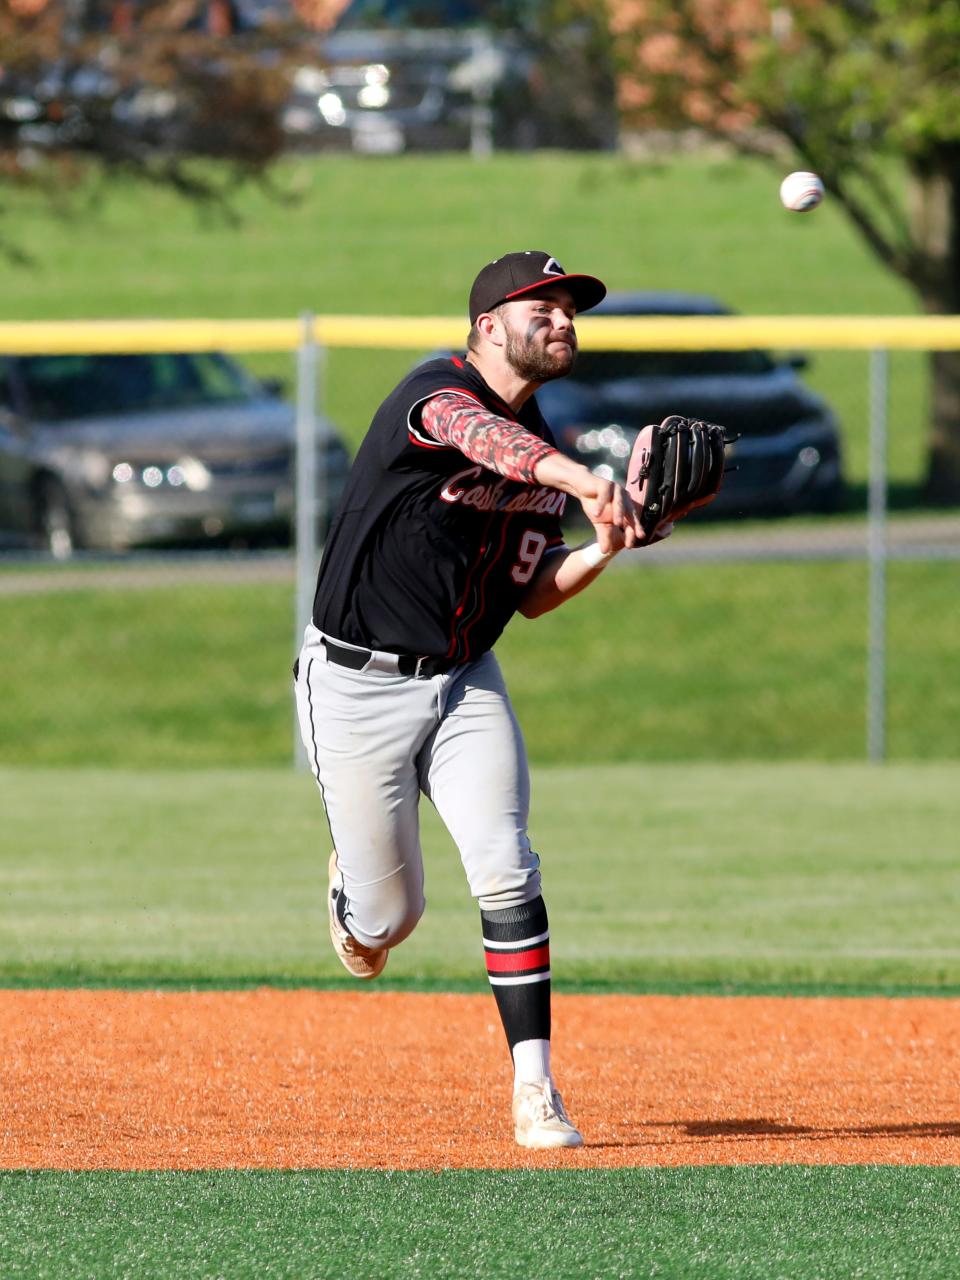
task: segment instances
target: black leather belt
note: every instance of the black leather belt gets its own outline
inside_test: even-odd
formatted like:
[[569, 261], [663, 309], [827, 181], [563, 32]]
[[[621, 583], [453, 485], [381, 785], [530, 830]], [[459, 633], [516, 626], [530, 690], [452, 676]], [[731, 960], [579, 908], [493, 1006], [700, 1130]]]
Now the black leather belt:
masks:
[[[456, 661], [445, 658], [401, 654], [389, 656], [396, 657], [398, 674], [420, 678], [431, 678], [436, 675], [445, 673], [457, 665]], [[370, 650], [345, 647], [324, 636], [322, 641], [329, 661], [354, 670], [363, 670], [374, 655]]]

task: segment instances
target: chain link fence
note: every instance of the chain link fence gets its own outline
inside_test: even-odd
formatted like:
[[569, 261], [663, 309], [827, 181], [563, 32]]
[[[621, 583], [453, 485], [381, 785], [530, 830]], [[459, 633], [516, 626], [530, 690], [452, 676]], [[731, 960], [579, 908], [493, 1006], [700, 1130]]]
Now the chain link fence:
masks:
[[[861, 517], [685, 528], [663, 546], [622, 558], [568, 618], [552, 617], [545, 630], [546, 655], [529, 650], [523, 623], [503, 637], [502, 658], [527, 718], [532, 757], [552, 760], [580, 714], [573, 700], [616, 711], [625, 686], [608, 681], [611, 670], [628, 681], [636, 664], [638, 699], [647, 698], [651, 738], [640, 732], [630, 741], [610, 737], [614, 758], [678, 755], [753, 757], [956, 755], [960, 686], [950, 654], [960, 596], [960, 515], [891, 517], [887, 509], [888, 350], [960, 349], [960, 321], [948, 318], [660, 317], [647, 320], [598, 318], [581, 322], [581, 344], [611, 350], [737, 350], [771, 346], [859, 350], [867, 353], [870, 429], [868, 507]], [[105, 560], [81, 555], [64, 564], [5, 556], [0, 579], [10, 692], [0, 722], [2, 763], [170, 766], [284, 764], [299, 753], [287, 672], [309, 614], [325, 516], [345, 470], [330, 452], [330, 426], [318, 412], [328, 347], [401, 348], [415, 352], [462, 343], [460, 320], [304, 316], [292, 321], [269, 321], [0, 325], [0, 351], [21, 354], [293, 351], [297, 370], [295, 413], [286, 428], [297, 444], [283, 517], [293, 529], [293, 547], [248, 554], [130, 553]], [[668, 702], [673, 680], [701, 710], [701, 725], [657, 743], [658, 693]], [[663, 638], [657, 618], [678, 621], [676, 670], [650, 648]], [[615, 591], [628, 634], [612, 642], [608, 596]], [[711, 617], [685, 613], [690, 604], [720, 589]], [[159, 487], [189, 489], [189, 477], [160, 469]], [[553, 660], [570, 676], [566, 692], [543, 674]], [[766, 712], [748, 715], [741, 736], [733, 731], [750, 697]], [[818, 687], [816, 668], [837, 678]], [[623, 573], [635, 573], [636, 589], [624, 587]], [[703, 690], [688, 677], [703, 672]], [[926, 733], [904, 732], [908, 720]], [[811, 699], [819, 711], [807, 725]], [[746, 592], [746, 564], [755, 566]], [[747, 696], [744, 675], [755, 677]]]

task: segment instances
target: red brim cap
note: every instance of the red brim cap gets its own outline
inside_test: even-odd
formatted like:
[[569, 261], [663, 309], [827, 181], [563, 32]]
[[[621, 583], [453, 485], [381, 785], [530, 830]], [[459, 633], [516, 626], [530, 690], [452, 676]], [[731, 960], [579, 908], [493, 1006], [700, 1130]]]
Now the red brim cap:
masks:
[[563, 284], [571, 293], [578, 313], [588, 310], [600, 303], [606, 295], [606, 286], [598, 279], [589, 275], [569, 274], [549, 278], [524, 287], [505, 295], [503, 301], [511, 300], [556, 284]]
[[553, 256], [541, 251], [525, 251], [505, 255], [484, 267], [474, 281], [469, 300], [469, 314], [471, 323], [500, 304], [559, 284], [568, 289], [573, 299], [577, 312], [583, 312], [597, 305], [606, 296], [606, 286], [594, 276], [566, 272]]

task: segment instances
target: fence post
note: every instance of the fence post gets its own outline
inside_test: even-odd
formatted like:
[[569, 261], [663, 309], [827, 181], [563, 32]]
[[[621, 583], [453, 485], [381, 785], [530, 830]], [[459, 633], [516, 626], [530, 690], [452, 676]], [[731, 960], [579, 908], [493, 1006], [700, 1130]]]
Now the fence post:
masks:
[[487, 159], [493, 154], [493, 116], [492, 105], [493, 87], [491, 62], [496, 57], [490, 37], [477, 33], [470, 39], [470, 54], [473, 65], [473, 77], [471, 87], [472, 102], [470, 116], [470, 153], [474, 159]]
[[889, 386], [889, 352], [885, 349], [874, 349], [870, 354], [869, 395], [869, 469], [867, 548], [869, 572], [868, 601], [867, 708], [867, 755], [872, 762], [883, 762], [886, 752], [886, 637], [887, 627], [886, 582], [887, 558], [887, 421]]
[[[295, 499], [295, 619], [294, 656], [299, 652], [305, 628], [311, 616], [318, 556], [317, 517], [318, 509], [318, 480], [317, 417], [316, 410], [320, 354], [314, 331], [314, 318], [311, 312], [301, 314], [301, 337], [297, 352]], [[307, 762], [299, 730], [295, 704], [293, 710], [293, 747], [294, 767], [306, 768]]]

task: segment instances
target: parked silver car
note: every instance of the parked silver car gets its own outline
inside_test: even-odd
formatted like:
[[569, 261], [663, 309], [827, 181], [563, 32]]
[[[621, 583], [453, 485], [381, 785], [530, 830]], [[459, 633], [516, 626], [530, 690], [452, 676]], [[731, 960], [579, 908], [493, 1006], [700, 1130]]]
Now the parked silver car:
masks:
[[[119, 551], [141, 545], [289, 541], [293, 512], [295, 433], [294, 408], [281, 398], [279, 385], [259, 382], [228, 356], [217, 352], [114, 355], [0, 356], [0, 544], [42, 546], [61, 559], [80, 547]], [[350, 465], [347, 449], [330, 423], [320, 422], [326, 503], [317, 516], [322, 528], [339, 497]]]

